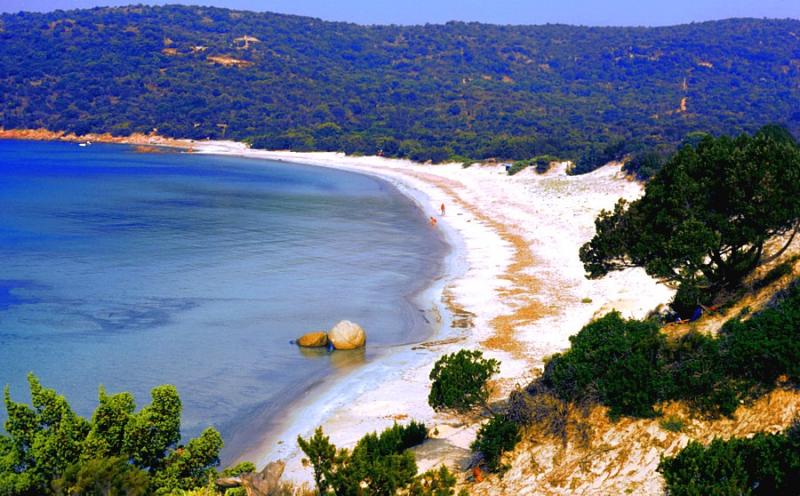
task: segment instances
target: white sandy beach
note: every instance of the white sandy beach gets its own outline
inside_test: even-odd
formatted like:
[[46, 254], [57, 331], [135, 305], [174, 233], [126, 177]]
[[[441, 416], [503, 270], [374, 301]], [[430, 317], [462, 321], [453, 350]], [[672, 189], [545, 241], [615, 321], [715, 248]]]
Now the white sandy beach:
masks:
[[[615, 308], [627, 316], [640, 317], [671, 298], [671, 292], [638, 269], [619, 272], [597, 281], [586, 280], [577, 249], [593, 235], [595, 216], [603, 209], [610, 209], [620, 196], [630, 199], [642, 194], [640, 185], [625, 178], [617, 166], [610, 165], [583, 176], [567, 176], [564, 165], [542, 176], [529, 169], [509, 178], [502, 166], [427, 165], [378, 157], [350, 157], [334, 153], [301, 153], [252, 150], [237, 142], [197, 142], [193, 149], [199, 153], [242, 156], [329, 167], [369, 174], [388, 180], [412, 198], [430, 216], [435, 216], [454, 249], [447, 263], [449, 276], [432, 287], [428, 296], [442, 303], [443, 324], [428, 344], [400, 347], [299, 402], [277, 432], [265, 438], [256, 458], [257, 466], [279, 458], [287, 462], [286, 478], [297, 481], [311, 481], [311, 471], [301, 465], [302, 455], [295, 440], [298, 435], [307, 436], [320, 424], [338, 447], [350, 447], [365, 433], [382, 429], [397, 421], [415, 419], [437, 428], [439, 435], [420, 450], [418, 459], [421, 470], [443, 462], [453, 464], [465, 461], [477, 427], [432, 410], [427, 404], [428, 375], [439, 356], [464, 348], [480, 349], [503, 362], [496, 390], [498, 397], [508, 393], [516, 384], [525, 385], [539, 372], [544, 358], [567, 347], [569, 338], [594, 316]], [[441, 216], [437, 210], [444, 202], [447, 215]]]

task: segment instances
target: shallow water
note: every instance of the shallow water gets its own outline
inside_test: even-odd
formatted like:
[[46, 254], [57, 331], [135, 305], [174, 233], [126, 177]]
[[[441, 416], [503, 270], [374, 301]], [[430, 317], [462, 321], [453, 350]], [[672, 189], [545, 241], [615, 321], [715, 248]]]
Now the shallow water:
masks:
[[[81, 415], [91, 415], [100, 383], [110, 391], [132, 391], [141, 405], [149, 401], [149, 388], [162, 383], [176, 384], [184, 402], [183, 433], [191, 436], [209, 424], [218, 427], [229, 441], [224, 454], [230, 459], [247, 446], [247, 433], [329, 373], [370, 360], [392, 345], [419, 340], [429, 331], [411, 299], [439, 270], [445, 247], [417, 207], [388, 184], [373, 178], [335, 170], [244, 159], [171, 153], [141, 154], [126, 146], [0, 141], [0, 383], [11, 385], [12, 397], [28, 400], [24, 376], [32, 370], [49, 386], [63, 392]], [[288, 341], [308, 331], [328, 328], [344, 317], [362, 324], [370, 335], [367, 353], [302, 351]]]

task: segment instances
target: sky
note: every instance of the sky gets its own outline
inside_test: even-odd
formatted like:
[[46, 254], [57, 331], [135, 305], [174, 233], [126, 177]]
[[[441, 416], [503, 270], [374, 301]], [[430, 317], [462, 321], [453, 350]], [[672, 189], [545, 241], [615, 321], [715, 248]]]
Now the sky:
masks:
[[246, 10], [267, 11], [311, 16], [329, 20], [354, 22], [362, 24], [409, 24], [442, 23], [452, 20], [473, 21], [501, 24], [532, 24], [559, 23], [589, 25], [647, 26], [668, 25], [736, 17], [800, 18], [800, 0], [391, 0], [123, 0], [0, 0], [0, 12], [41, 11], [139, 3], [158, 4], [171, 3], [209, 5]]

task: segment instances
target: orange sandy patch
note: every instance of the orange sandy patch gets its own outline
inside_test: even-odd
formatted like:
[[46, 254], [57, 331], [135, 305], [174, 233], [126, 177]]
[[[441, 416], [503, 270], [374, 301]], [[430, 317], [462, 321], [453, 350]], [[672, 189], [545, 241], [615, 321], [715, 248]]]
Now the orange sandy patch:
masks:
[[91, 142], [139, 145], [159, 147], [190, 148], [192, 145], [190, 141], [174, 139], [152, 134], [133, 133], [127, 136], [115, 136], [109, 133], [91, 133], [83, 135], [78, 135], [44, 129], [0, 129], [0, 139], [7, 139], [41, 141]]
[[207, 59], [208, 61], [227, 67], [236, 67], [243, 68], [248, 67], [253, 65], [253, 62], [248, 61], [234, 58], [226, 56], [208, 56]]
[[[507, 352], [516, 358], [525, 358], [524, 352], [525, 348], [516, 338], [517, 329], [549, 314], [549, 310], [539, 301], [536, 295], [539, 291], [539, 281], [526, 272], [536, 262], [531, 249], [523, 237], [512, 232], [510, 227], [487, 215], [474, 205], [465, 200], [459, 191], [464, 189], [463, 185], [455, 181], [424, 173], [403, 172], [434, 184], [448, 195], [452, 201], [471, 213], [477, 220], [488, 226], [513, 247], [514, 253], [512, 262], [502, 277], [511, 283], [511, 287], [498, 290], [500, 297], [515, 309], [512, 313], [494, 318], [490, 324], [495, 333], [481, 343], [488, 348]], [[444, 300], [452, 312], [456, 314], [452, 301]]]

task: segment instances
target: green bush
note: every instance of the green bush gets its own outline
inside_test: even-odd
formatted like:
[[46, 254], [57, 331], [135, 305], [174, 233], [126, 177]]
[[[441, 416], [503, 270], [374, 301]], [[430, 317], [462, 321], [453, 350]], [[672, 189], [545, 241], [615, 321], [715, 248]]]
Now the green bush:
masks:
[[521, 439], [520, 428], [517, 424], [504, 415], [495, 415], [485, 424], [479, 430], [476, 439], [471, 445], [472, 451], [477, 451], [481, 453], [488, 469], [491, 471], [497, 471], [503, 468], [500, 462], [503, 453], [512, 450]]
[[780, 434], [758, 434], [748, 439], [714, 440], [708, 447], [692, 441], [674, 457], [663, 458], [658, 469], [664, 476], [669, 496], [691, 496], [703, 494], [730, 495], [796, 495], [800, 482], [800, 438], [796, 424]]
[[685, 421], [681, 418], [675, 415], [671, 415], [664, 418], [660, 421], [660, 426], [665, 430], [672, 432], [679, 432], [683, 430], [685, 426]]
[[790, 380], [797, 382], [800, 378], [800, 285], [795, 284], [778, 304], [755, 315], [746, 321], [732, 320], [723, 327], [722, 336], [726, 357], [725, 361], [730, 373], [738, 375], [770, 388], [780, 375], [787, 375]]
[[515, 161], [508, 170], [508, 175], [512, 176], [531, 166], [535, 166], [537, 173], [542, 174], [548, 171], [552, 162], [557, 162], [560, 158], [550, 155], [539, 155], [531, 159]]
[[[457, 482], [456, 478], [444, 465], [437, 470], [432, 469], [415, 478], [409, 487], [407, 493], [408, 496], [453, 496], [456, 494], [454, 488]], [[466, 491], [461, 491], [458, 496], [467, 496]]]
[[352, 451], [337, 449], [319, 427], [311, 438], [306, 440], [298, 436], [298, 443], [314, 470], [314, 479], [320, 494], [334, 494], [338, 495], [363, 494], [366, 487], [366, 494], [384, 496], [393, 496], [400, 488], [406, 488], [413, 483], [417, 468], [414, 455], [408, 448], [421, 443], [427, 436], [427, 428], [421, 423], [413, 422], [407, 426], [394, 425], [379, 434], [375, 433], [368, 434], [359, 440]]
[[543, 380], [546, 385], [554, 390], [559, 397], [568, 401], [577, 401], [596, 395], [600, 401], [609, 406], [612, 415], [651, 416], [655, 414], [651, 406], [660, 399], [665, 388], [665, 379], [661, 371], [662, 364], [661, 355], [665, 339], [654, 322], [622, 319], [618, 312], [613, 312], [587, 325], [577, 335], [570, 337], [571, 347], [566, 353], [554, 355], [546, 364]]
[[490, 377], [498, 372], [500, 363], [493, 359], [484, 359], [481, 351], [460, 350], [456, 353], [445, 355], [436, 362], [430, 374], [432, 383], [428, 401], [429, 405], [436, 410], [450, 409], [460, 412], [466, 412], [479, 405], [485, 405], [490, 393], [487, 382]]
[[[534, 415], [534, 399], [550, 393], [565, 401], [586, 403], [596, 401], [608, 406], [612, 415], [647, 417], [657, 414], [653, 407], [660, 402], [670, 400], [683, 400], [708, 417], [731, 416], [744, 400], [773, 388], [781, 376], [795, 383], [800, 382], [800, 284], [795, 284], [767, 308], [745, 321], [734, 319], [725, 324], [718, 338], [691, 331], [676, 340], [668, 341], [654, 322], [622, 319], [618, 313], [613, 312], [587, 325], [576, 335], [570, 338], [571, 349], [549, 358], [543, 376], [528, 389], [533, 398], [514, 393], [509, 399], [509, 416], [522, 425], [529, 424]], [[535, 407], [547, 412], [547, 403], [542, 403]]]
[[61, 478], [54, 481], [52, 485], [54, 493], [58, 495], [109, 496], [133, 496], [146, 495], [150, 486], [150, 479], [147, 472], [132, 465], [123, 457], [112, 457], [114, 458], [92, 459], [70, 465], [66, 470]]
[[694, 408], [711, 417], [722, 415], [731, 416], [739, 404], [741, 393], [748, 388], [728, 374], [720, 348], [719, 340], [696, 332], [691, 332], [681, 338], [670, 348], [668, 363], [665, 367], [665, 375], [671, 379], [670, 390], [666, 392], [664, 399], [681, 399], [689, 401]]

